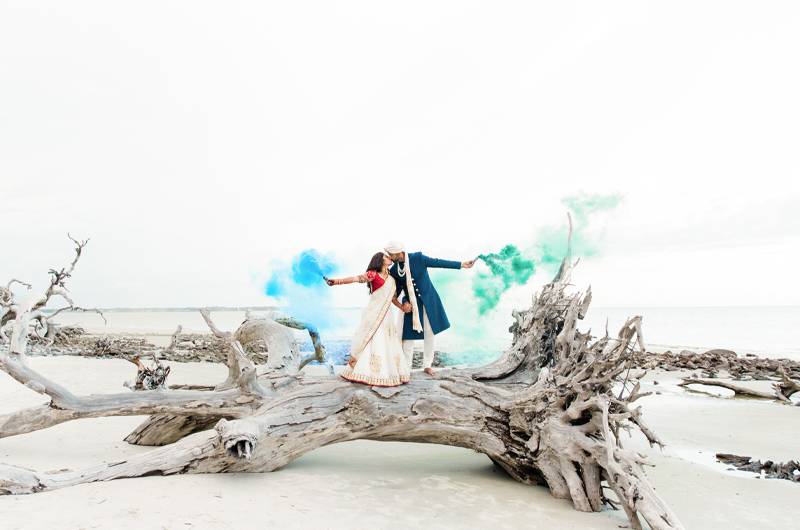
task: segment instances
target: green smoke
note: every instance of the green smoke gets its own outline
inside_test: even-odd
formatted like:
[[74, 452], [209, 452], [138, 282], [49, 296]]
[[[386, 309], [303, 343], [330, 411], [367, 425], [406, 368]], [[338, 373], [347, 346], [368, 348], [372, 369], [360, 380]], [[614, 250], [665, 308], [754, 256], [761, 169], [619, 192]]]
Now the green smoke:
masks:
[[[591, 233], [589, 229], [593, 218], [596, 214], [613, 210], [622, 202], [622, 194], [612, 194], [606, 195], [581, 193], [576, 195], [566, 197], [561, 200], [571, 214], [573, 222], [573, 229], [571, 241], [572, 254], [577, 257], [587, 258], [597, 255], [600, 251], [601, 238], [595, 233]], [[540, 230], [536, 237], [533, 250], [539, 261], [548, 272], [555, 272], [568, 251], [568, 227], [563, 224], [559, 227], [545, 227]]]
[[[498, 253], [484, 254], [478, 257], [490, 268], [488, 272], [480, 271], [473, 277], [472, 292], [477, 304], [478, 314], [483, 316], [497, 306], [503, 294], [513, 286], [526, 284], [538, 267], [549, 273], [555, 272], [568, 251], [568, 227], [563, 225], [559, 227], [543, 227], [537, 233], [532, 245], [524, 251], [513, 245], [506, 245]], [[561, 202], [568, 208], [573, 220], [573, 229], [571, 243], [572, 255], [583, 257], [589, 257], [599, 254], [599, 238], [588, 231], [593, 216], [598, 213], [612, 210], [620, 204], [622, 196], [618, 194], [602, 195], [581, 193], [577, 195], [565, 197]]]
[[482, 254], [477, 258], [483, 261], [489, 267], [490, 273], [479, 271], [473, 281], [473, 293], [478, 302], [478, 311], [481, 316], [498, 305], [501, 295], [514, 285], [524, 285], [535, 271], [535, 264], [533, 260], [524, 256], [516, 246], [508, 244], [499, 253]]

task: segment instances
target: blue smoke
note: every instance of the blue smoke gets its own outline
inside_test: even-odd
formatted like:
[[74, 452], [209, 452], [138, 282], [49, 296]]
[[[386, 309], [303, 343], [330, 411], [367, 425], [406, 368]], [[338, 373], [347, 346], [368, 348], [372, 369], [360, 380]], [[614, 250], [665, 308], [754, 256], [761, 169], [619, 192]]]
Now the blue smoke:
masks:
[[314, 249], [306, 249], [293, 257], [290, 264], [274, 268], [264, 287], [264, 294], [277, 299], [286, 306], [284, 311], [287, 315], [304, 322], [316, 331], [332, 327], [338, 319], [332, 308], [332, 293], [322, 277], [334, 273], [339, 267], [331, 256], [325, 255]]

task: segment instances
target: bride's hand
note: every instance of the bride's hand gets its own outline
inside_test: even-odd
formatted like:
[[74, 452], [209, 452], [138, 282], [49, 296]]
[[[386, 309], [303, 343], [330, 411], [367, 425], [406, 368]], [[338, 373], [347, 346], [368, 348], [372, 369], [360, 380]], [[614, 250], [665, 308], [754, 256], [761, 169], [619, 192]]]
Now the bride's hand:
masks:
[[358, 360], [353, 357], [351, 355], [348, 362], [348, 366], [351, 368], [354, 368]]

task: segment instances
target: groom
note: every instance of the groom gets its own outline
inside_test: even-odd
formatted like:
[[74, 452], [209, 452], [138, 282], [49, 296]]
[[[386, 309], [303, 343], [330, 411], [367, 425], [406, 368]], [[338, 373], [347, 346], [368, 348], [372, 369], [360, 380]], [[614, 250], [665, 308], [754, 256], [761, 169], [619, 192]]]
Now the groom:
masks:
[[434, 374], [432, 367], [434, 352], [434, 336], [450, 327], [442, 302], [429, 276], [428, 268], [468, 269], [474, 265], [474, 260], [461, 262], [437, 259], [426, 256], [420, 252], [406, 253], [403, 243], [392, 241], [384, 249], [394, 263], [389, 272], [395, 280], [398, 298], [403, 293], [403, 304], [404, 318], [402, 338], [402, 346], [410, 369], [413, 358], [414, 341], [422, 339], [424, 344], [423, 369], [429, 376]]

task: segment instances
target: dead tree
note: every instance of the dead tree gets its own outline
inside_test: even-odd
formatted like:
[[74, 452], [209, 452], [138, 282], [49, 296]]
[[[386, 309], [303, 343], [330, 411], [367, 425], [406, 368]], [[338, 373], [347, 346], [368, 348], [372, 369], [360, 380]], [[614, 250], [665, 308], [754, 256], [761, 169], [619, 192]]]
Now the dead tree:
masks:
[[0, 367], [20, 383], [51, 398], [48, 404], [0, 416], [0, 437], [19, 435], [78, 418], [129, 415], [152, 415], [147, 442], [169, 444], [142, 454], [80, 471], [44, 472], [0, 464], [0, 494], [34, 493], [83, 483], [162, 474], [272, 471], [321, 446], [358, 439], [436, 443], [467, 448], [483, 453], [521, 483], [546, 485], [557, 498], [570, 499], [578, 511], [600, 511], [604, 503], [620, 503], [634, 528], [641, 528], [640, 517], [654, 530], [683, 529], [676, 516], [655, 492], [644, 472], [645, 456], [623, 445], [623, 431], [639, 429], [653, 446], [663, 443], [647, 426], [634, 402], [643, 395], [630, 361], [635, 348], [643, 349], [639, 317], [630, 318], [614, 338], [606, 336], [596, 341], [575, 326], [588, 307], [590, 294], [568, 293], [571, 263], [566, 259], [556, 278], [534, 298], [532, 308], [515, 314], [513, 347], [498, 361], [481, 369], [441, 369], [434, 377], [415, 375], [407, 386], [384, 388], [354, 384], [333, 376], [312, 377], [283, 362], [259, 371], [230, 332], [227, 379], [212, 389], [143, 391], [106, 395], [78, 396], [32, 369], [26, 362], [24, 329], [32, 309], [19, 312], [8, 352], [0, 354]]
[[716, 379], [689, 377], [684, 377], [679, 385], [685, 387], [692, 385], [714, 386], [727, 389], [734, 392], [734, 397], [743, 397], [778, 401], [785, 404], [791, 404], [791, 396], [800, 391], [800, 383], [792, 380], [788, 377], [783, 369], [779, 367], [778, 371], [781, 377], [781, 381], [772, 383], [773, 392], [769, 392], [757, 390], [740, 385]]
[[638, 367], [650, 369], [656, 368], [668, 371], [689, 370], [698, 371], [708, 378], [716, 378], [725, 372], [733, 379], [738, 381], [751, 380], [770, 380], [789, 381], [800, 378], [800, 361], [782, 358], [759, 357], [753, 354], [746, 354], [741, 356], [730, 350], [720, 349], [713, 349], [701, 353], [685, 350], [676, 354], [669, 351], [660, 353], [648, 352], [642, 355], [637, 355], [635, 360]]
[[[10, 280], [5, 287], [0, 286], [0, 342], [9, 341], [8, 328], [12, 329], [12, 336], [24, 323], [24, 339], [27, 344], [29, 334], [34, 333], [39, 337], [47, 339], [51, 344], [55, 337], [57, 328], [52, 319], [63, 311], [89, 311], [98, 313], [105, 322], [105, 316], [98, 309], [86, 309], [75, 305], [68, 292], [65, 283], [72, 273], [88, 240], [78, 241], [68, 234], [69, 239], [75, 244], [75, 257], [69, 265], [59, 270], [53, 269], [49, 270], [50, 278], [50, 283], [42, 297], [26, 302], [18, 302], [11, 288], [15, 282], [31, 290], [32, 286], [25, 282], [15, 279]], [[59, 297], [68, 304], [56, 310], [49, 311], [45, 308], [51, 300]], [[9, 351], [15, 348], [12, 340]], [[23, 336], [18, 334], [17, 341]]]

